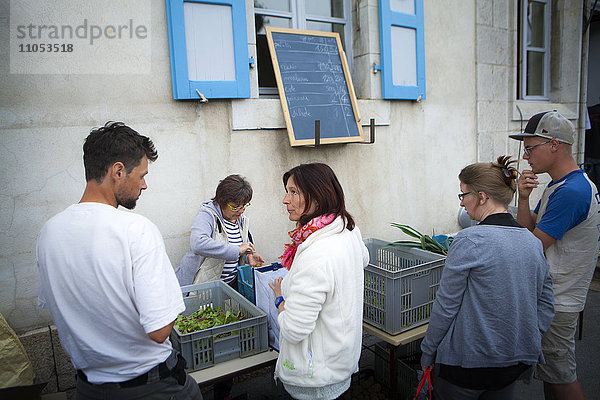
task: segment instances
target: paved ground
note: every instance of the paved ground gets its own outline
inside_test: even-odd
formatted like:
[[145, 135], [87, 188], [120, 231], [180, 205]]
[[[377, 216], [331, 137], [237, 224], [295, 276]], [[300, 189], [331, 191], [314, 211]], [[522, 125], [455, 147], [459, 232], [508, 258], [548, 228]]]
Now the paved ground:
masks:
[[[584, 315], [583, 331], [582, 340], [576, 342], [577, 348], [578, 376], [585, 398], [589, 400], [600, 399], [600, 369], [597, 362], [600, 358], [600, 281], [595, 281], [592, 285], [594, 290], [590, 290]], [[276, 385], [273, 379], [273, 368], [270, 367], [235, 379], [231, 394], [234, 398], [251, 400], [258, 399], [291, 399], [280, 384]], [[346, 398], [359, 399], [388, 399], [383, 394], [386, 386], [377, 383], [374, 379], [375, 371], [375, 358], [372, 352], [363, 349], [360, 365], [361, 370], [354, 379], [353, 388], [357, 388], [352, 396]], [[528, 384], [519, 382], [516, 391], [516, 400], [544, 400], [543, 391], [541, 382], [534, 380]], [[211, 385], [203, 388], [204, 400], [214, 400]], [[365, 344], [373, 344], [377, 342], [376, 338], [367, 335], [364, 339]], [[362, 386], [366, 386], [363, 391]]]
[[[588, 296], [584, 317], [582, 340], [576, 342], [578, 370], [578, 376], [586, 400], [600, 400], [600, 369], [597, 364], [600, 359], [600, 280], [596, 279], [593, 283]], [[235, 378], [231, 394], [235, 398], [239, 400], [285, 400], [292, 398], [287, 394], [281, 384], [276, 384], [273, 378], [273, 368], [269, 367]], [[345, 394], [344, 399], [354, 399], [387, 400], [385, 385], [380, 383], [375, 380], [376, 371], [375, 358], [372, 352], [363, 349], [360, 364], [360, 372], [353, 377], [352, 396]], [[544, 400], [542, 385], [539, 381], [534, 380], [528, 384], [519, 382], [516, 391], [516, 400]], [[213, 385], [202, 387], [203, 396], [205, 400], [214, 400], [213, 391]], [[365, 336], [363, 344], [374, 345], [379, 340], [371, 336]], [[64, 393], [68, 399], [72, 399], [74, 390], [70, 390]]]

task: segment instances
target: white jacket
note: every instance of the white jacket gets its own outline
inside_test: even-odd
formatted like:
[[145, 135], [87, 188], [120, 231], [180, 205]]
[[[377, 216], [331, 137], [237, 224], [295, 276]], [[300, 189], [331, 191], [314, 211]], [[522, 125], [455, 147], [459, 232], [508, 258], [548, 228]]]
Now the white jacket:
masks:
[[307, 387], [320, 387], [342, 382], [357, 371], [361, 350], [363, 309], [364, 267], [368, 264], [369, 255], [357, 226], [351, 232], [345, 228], [342, 220], [340, 216], [331, 223], [312, 234], [299, 246], [290, 270], [282, 284], [282, 293], [285, 300], [285, 310], [278, 315], [280, 330], [280, 353], [274, 374], [285, 384]]

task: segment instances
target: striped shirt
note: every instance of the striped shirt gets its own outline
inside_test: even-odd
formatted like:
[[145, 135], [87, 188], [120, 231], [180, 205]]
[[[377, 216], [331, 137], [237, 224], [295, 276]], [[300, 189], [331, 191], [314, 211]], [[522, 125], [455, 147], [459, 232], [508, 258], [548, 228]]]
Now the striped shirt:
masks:
[[[229, 243], [240, 246], [243, 243], [239, 224], [239, 220], [235, 222], [231, 222], [227, 220], [223, 220], [224, 224], [224, 227]], [[226, 261], [221, 275], [220, 279], [226, 283], [232, 282], [235, 278], [237, 273], [238, 259], [234, 261]]]

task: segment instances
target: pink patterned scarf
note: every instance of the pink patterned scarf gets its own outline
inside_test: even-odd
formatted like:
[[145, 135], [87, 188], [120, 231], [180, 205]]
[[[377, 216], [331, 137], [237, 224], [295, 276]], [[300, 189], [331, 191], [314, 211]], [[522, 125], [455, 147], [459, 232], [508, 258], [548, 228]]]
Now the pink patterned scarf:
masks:
[[292, 243], [285, 244], [285, 249], [283, 255], [278, 258], [282, 260], [282, 264], [286, 269], [290, 269], [298, 247], [302, 243], [314, 232], [331, 223], [338, 216], [335, 214], [324, 214], [314, 218], [304, 225], [296, 228], [288, 233], [292, 240]]

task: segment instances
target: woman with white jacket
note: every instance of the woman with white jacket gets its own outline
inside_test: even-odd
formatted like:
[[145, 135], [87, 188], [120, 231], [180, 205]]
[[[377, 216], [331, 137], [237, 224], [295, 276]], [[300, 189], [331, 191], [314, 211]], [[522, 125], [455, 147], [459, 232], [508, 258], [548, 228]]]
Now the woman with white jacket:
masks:
[[289, 233], [293, 243], [287, 244], [281, 262], [289, 271], [285, 278], [279, 278], [269, 285], [274, 291], [279, 312], [278, 321], [280, 328], [280, 352], [275, 371], [276, 377], [281, 380], [289, 394], [296, 399], [335, 399], [349, 388], [351, 375], [357, 371], [361, 351], [362, 331], [364, 269], [369, 259], [368, 251], [362, 240], [361, 233], [350, 214], [346, 211], [343, 190], [331, 167], [321, 163], [299, 165], [284, 174], [283, 181], [286, 192], [283, 202], [289, 214], [289, 220], [297, 222], [297, 227]]

